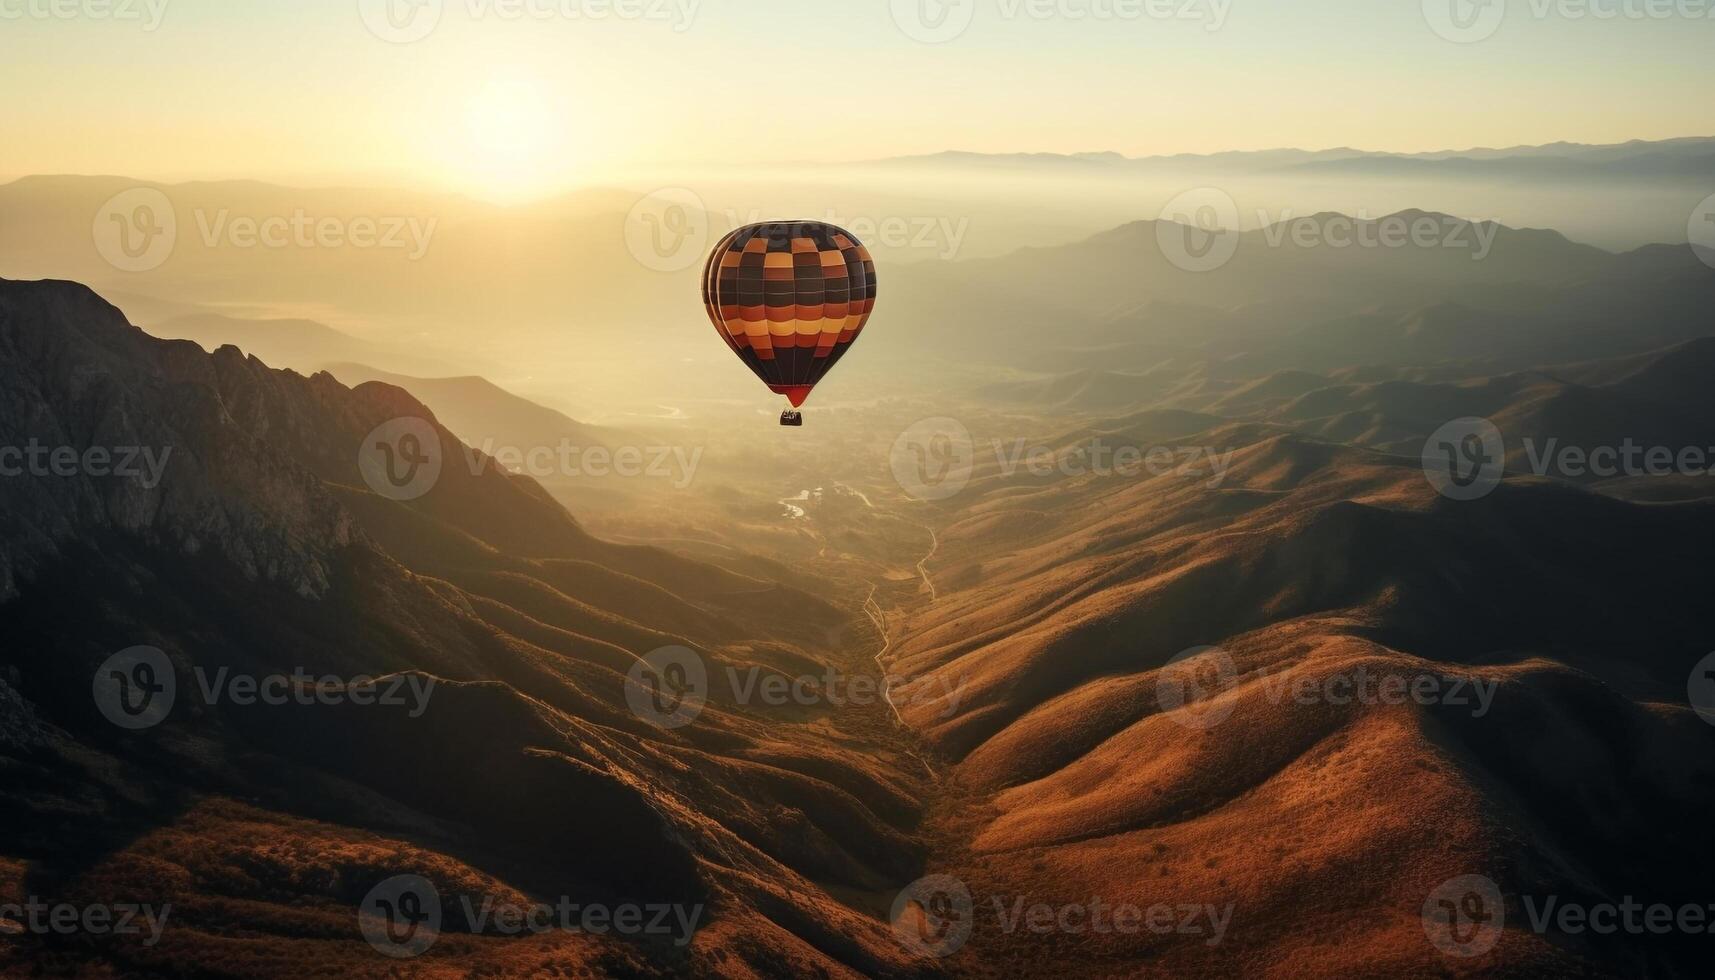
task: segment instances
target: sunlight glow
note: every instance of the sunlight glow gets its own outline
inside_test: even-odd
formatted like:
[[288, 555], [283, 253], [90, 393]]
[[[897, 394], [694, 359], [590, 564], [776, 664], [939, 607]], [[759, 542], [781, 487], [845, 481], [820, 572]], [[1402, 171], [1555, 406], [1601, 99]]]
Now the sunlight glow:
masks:
[[497, 75], [466, 97], [460, 118], [447, 134], [447, 153], [438, 176], [473, 195], [490, 200], [513, 202], [526, 200], [575, 181], [578, 157], [571, 103], [550, 98], [543, 86], [529, 78]]

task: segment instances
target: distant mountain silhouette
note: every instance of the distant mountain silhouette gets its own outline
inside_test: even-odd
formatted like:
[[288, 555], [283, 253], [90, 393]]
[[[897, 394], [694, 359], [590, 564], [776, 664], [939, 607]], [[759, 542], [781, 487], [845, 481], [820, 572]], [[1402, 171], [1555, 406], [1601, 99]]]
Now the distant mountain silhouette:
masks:
[[311, 375], [329, 364], [357, 359], [375, 359], [404, 368], [434, 371], [438, 362], [404, 347], [367, 342], [321, 323], [300, 318], [252, 319], [209, 313], [177, 315], [152, 322], [145, 327], [152, 335], [165, 338], [193, 340], [209, 352], [229, 344], [274, 366], [289, 368]]
[[1114, 152], [1059, 153], [983, 153], [952, 151], [878, 161], [892, 167], [966, 167], [1058, 169], [1072, 172], [1195, 169], [1220, 172], [1275, 173], [1310, 172], [1456, 176], [1467, 175], [1521, 177], [1625, 176], [1645, 179], [1667, 177], [1706, 178], [1715, 174], [1715, 137], [1688, 137], [1656, 141], [1635, 140], [1622, 143], [1593, 145], [1562, 142], [1543, 145], [1401, 153], [1340, 147], [1322, 150], [1282, 149], [1128, 157]]
[[563, 442], [578, 447], [610, 446], [626, 438], [623, 432], [591, 426], [505, 390], [478, 376], [423, 378], [388, 373], [360, 363], [330, 363], [325, 368], [341, 381], [354, 386], [375, 381], [406, 389], [432, 408], [446, 427], [468, 445], [480, 447], [486, 444], [526, 450], [536, 447], [555, 447]]
[[[1167, 353], [1198, 358], [1243, 356], [1257, 364], [1321, 372], [1365, 364], [1428, 365], [1443, 361], [1470, 361], [1495, 372], [1571, 360], [1609, 358], [1682, 342], [1707, 332], [1707, 311], [1715, 300], [1715, 271], [1685, 247], [1653, 247], [1619, 255], [1572, 242], [1556, 232], [1511, 228], [1418, 210], [1368, 220], [1321, 213], [1234, 235], [1229, 259], [1210, 268], [1178, 266], [1166, 249], [1181, 240], [1207, 245], [1207, 233], [1171, 222], [1137, 221], [1071, 245], [1024, 250], [1002, 258], [962, 263], [955, 269], [901, 270], [894, 288], [905, 324], [938, 350], [968, 349], [981, 359], [1027, 369], [1135, 371], [1158, 365]], [[1373, 242], [1416, 223], [1442, 230], [1433, 244], [1358, 247], [1337, 244], [1363, 232]]]
[[[512, 209], [455, 194], [393, 188], [297, 187], [254, 181], [164, 182], [121, 176], [44, 175], [0, 184], [0, 273], [17, 279], [60, 278], [192, 306], [199, 311], [290, 319], [325, 318], [337, 324], [370, 325], [376, 338], [399, 321], [464, 328], [576, 321], [593, 331], [607, 328], [625, 314], [646, 315], [679, 308], [662, 295], [660, 274], [642, 265], [623, 249], [626, 215], [641, 195], [596, 187]], [[117, 269], [91, 236], [92, 219], [120, 195], [140, 190], [157, 192], [170, 206], [175, 231], [171, 250], [143, 272]], [[323, 360], [371, 363], [406, 373], [430, 374], [433, 352], [414, 335], [418, 361], [353, 350], [331, 352]], [[276, 221], [273, 245], [234, 235], [243, 222]], [[336, 222], [331, 247], [316, 238], [323, 220]]]

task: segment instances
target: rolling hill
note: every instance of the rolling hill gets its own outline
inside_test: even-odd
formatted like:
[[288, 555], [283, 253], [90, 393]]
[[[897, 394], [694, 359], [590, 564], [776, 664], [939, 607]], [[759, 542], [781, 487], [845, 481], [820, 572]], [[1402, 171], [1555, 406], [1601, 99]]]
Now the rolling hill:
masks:
[[[930, 864], [986, 895], [1030, 895], [1054, 905], [1088, 896], [1230, 909], [1235, 927], [1221, 943], [1218, 962], [1276, 976], [1329, 976], [1378, 968], [1409, 976], [1439, 973], [1448, 961], [1424, 941], [1419, 909], [1434, 886], [1459, 874], [1487, 874], [1508, 894], [1563, 894], [1595, 901], [1642, 894], [1695, 902], [1710, 855], [1698, 827], [1715, 815], [1709, 780], [1715, 733], [1685, 705], [1686, 671], [1706, 653], [1707, 628], [1695, 597], [1711, 586], [1700, 555], [1715, 543], [1710, 504], [1632, 504], [1535, 478], [1509, 479], [1487, 499], [1458, 503], [1435, 495], [1416, 460], [1309, 438], [1276, 426], [1151, 411], [1047, 441], [1068, 448], [1099, 434], [1111, 444], [1221, 446], [1234, 454], [1221, 484], [1179, 474], [1040, 476], [979, 465], [963, 494], [937, 506], [939, 549], [928, 565], [938, 596], [910, 616], [894, 669], [915, 679], [906, 716], [955, 764], [951, 777], [975, 797], [956, 824], [969, 846]], [[1508, 930], [1482, 968], [1499, 973], [1682, 973], [1701, 957], [1697, 943]], [[1105, 935], [1041, 949], [1038, 936], [988, 936], [990, 956], [1077, 971], [1145, 961], [1164, 973], [1202, 974], [1212, 951], [1184, 935]], [[1188, 651], [1217, 647], [1229, 666], [1203, 680], [1186, 708], [1177, 665]], [[1430, 685], [1431, 699], [1360, 697], [1364, 676]], [[955, 681], [964, 692], [956, 706], [930, 695]]]

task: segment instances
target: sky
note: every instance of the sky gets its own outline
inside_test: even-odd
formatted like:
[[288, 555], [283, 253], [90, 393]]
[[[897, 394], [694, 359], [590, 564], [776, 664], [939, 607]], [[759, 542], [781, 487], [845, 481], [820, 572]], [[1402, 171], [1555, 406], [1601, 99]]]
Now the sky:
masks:
[[0, 180], [35, 173], [106, 173], [161, 180], [243, 177], [308, 182], [388, 180], [494, 198], [541, 195], [646, 169], [791, 161], [859, 161], [939, 150], [1164, 153], [1343, 145], [1397, 151], [1715, 135], [1705, 93], [1715, 41], [1715, 0], [1198, 0], [0, 0]]

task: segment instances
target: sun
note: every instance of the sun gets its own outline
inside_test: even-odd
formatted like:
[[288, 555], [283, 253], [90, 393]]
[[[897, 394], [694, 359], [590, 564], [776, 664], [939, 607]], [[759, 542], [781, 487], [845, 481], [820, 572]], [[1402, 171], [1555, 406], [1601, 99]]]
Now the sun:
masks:
[[495, 200], [512, 201], [527, 199], [574, 182], [577, 177], [576, 143], [570, 103], [550, 97], [549, 90], [531, 79], [501, 76], [489, 79], [465, 99], [452, 143], [449, 178], [475, 195]]

